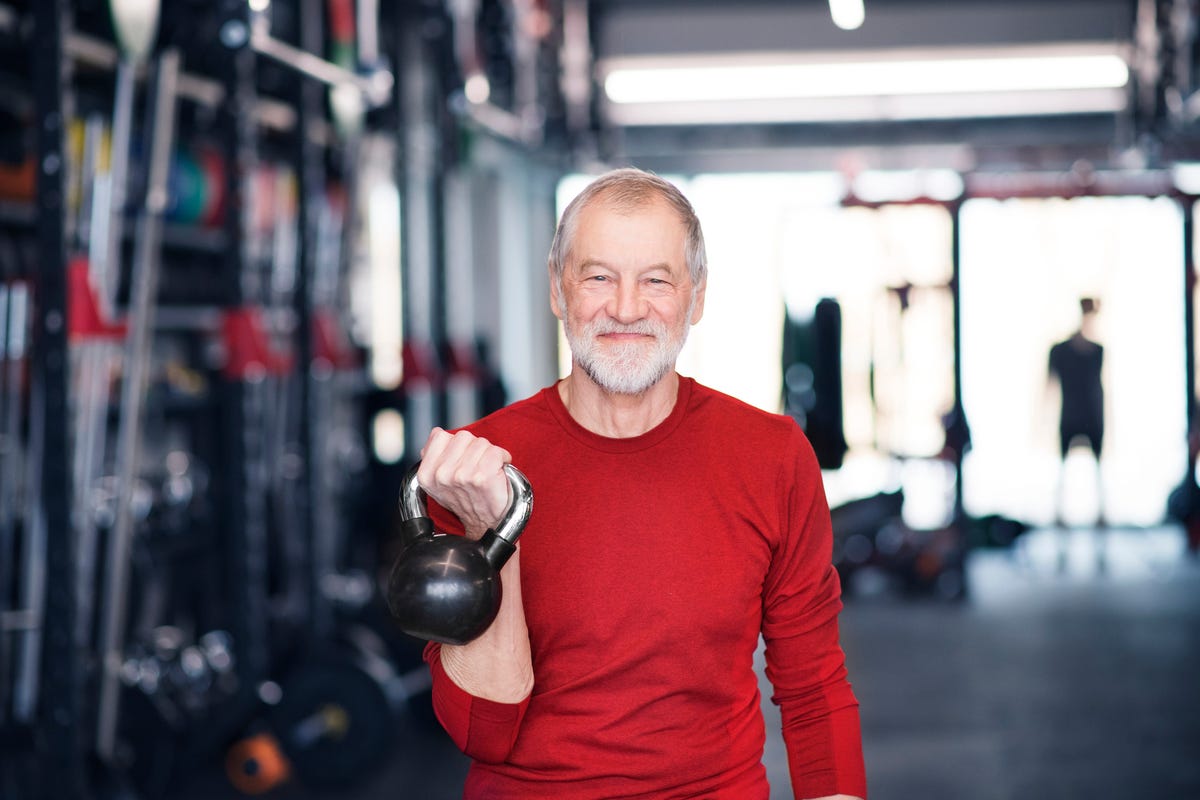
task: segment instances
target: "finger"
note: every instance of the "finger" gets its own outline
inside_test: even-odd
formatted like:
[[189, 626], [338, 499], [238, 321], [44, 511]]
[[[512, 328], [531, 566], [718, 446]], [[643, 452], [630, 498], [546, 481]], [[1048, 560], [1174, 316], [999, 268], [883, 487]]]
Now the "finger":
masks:
[[417, 479], [419, 487], [426, 488], [430, 486], [434, 479], [435, 471], [444, 458], [444, 453], [452, 438], [451, 434], [439, 427], [435, 427], [430, 433], [424, 446], [421, 451], [421, 459], [418, 465]]
[[460, 518], [465, 515], [489, 525], [501, 515], [508, 504], [510, 491], [502, 466], [512, 459], [508, 451], [492, 444], [487, 439], [460, 431], [446, 445], [437, 464], [431, 465], [433, 475], [426, 489], [444, 505], [451, 504], [459, 513]]
[[464, 458], [464, 474], [468, 463], [474, 459], [469, 476], [464, 475], [477, 492], [480, 513], [485, 513], [494, 519], [503, 513], [510, 500], [510, 486], [504, 471], [504, 465], [511, 462], [511, 454], [506, 450], [478, 438], [470, 447]]
[[425, 444], [420, 451], [420, 456], [422, 460], [435, 459], [445, 447], [451, 438], [451, 434], [439, 427], [434, 427], [430, 432]]
[[491, 444], [487, 439], [477, 438], [467, 444], [462, 457], [462, 478], [473, 485], [482, 487], [495, 480], [498, 475], [502, 473], [504, 464], [512, 458], [505, 449]]
[[441, 486], [460, 486], [469, 482], [470, 473], [477, 458], [473, 453], [478, 438], [466, 431], [459, 431], [448, 438], [438, 458], [431, 466], [432, 477], [435, 484]]

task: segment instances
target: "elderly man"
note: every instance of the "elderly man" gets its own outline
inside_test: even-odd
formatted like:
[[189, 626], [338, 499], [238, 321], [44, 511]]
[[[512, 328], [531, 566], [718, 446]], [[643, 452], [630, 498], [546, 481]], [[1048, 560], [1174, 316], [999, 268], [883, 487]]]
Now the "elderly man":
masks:
[[[425, 445], [417, 481], [441, 507], [453, 513], [467, 536], [478, 537], [504, 513], [508, 488], [502, 465], [510, 461], [528, 476], [537, 499], [517, 553], [502, 570], [503, 600], [497, 619], [481, 637], [463, 646], [430, 644], [425, 653], [434, 675], [434, 708], [451, 737], [473, 759], [464, 794], [469, 798], [768, 798], [769, 789], [761, 759], [766, 735], [753, 659], [760, 636], [766, 641], [767, 673], [780, 709], [795, 797], [866, 797], [857, 703], [850, 688], [838, 639], [839, 583], [831, 562], [831, 527], [819, 469], [808, 441], [792, 419], [763, 412], [678, 375], [673, 367], [689, 331], [705, 309], [706, 259], [700, 224], [688, 200], [671, 183], [639, 170], [622, 168], [597, 178], [567, 207], [549, 256], [552, 310], [562, 320], [574, 359], [567, 378], [454, 434], [435, 428]], [[443, 526], [454, 521], [434, 508]]]

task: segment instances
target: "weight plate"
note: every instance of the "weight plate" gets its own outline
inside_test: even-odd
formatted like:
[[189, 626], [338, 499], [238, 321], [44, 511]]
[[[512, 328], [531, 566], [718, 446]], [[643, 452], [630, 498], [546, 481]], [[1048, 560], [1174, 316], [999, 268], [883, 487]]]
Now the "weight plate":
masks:
[[298, 778], [304, 785], [321, 788], [346, 786], [370, 773], [382, 760], [393, 744], [396, 721], [392, 705], [382, 685], [349, 657], [315, 659], [296, 668], [283, 684], [283, 693], [270, 718], [270, 724]]

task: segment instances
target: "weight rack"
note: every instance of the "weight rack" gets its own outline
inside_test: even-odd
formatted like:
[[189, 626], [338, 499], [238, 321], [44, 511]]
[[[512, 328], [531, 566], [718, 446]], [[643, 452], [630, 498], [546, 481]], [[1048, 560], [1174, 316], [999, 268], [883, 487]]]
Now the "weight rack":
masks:
[[[530, 361], [523, 337], [502, 338], [503, 297], [544, 297], [545, 288], [525, 274], [551, 233], [553, 186], [565, 163], [567, 106], [557, 94], [560, 10], [546, 39], [510, 47], [524, 23], [498, 0], [469, 3], [287, 0], [162, 4], [154, 38], [140, 50], [103, 0], [0, 0], [0, 113], [7, 124], [0, 154], [0, 645], [0, 797], [163, 796], [229, 754], [285, 755], [303, 739], [311, 757], [290, 759], [299, 782], [333, 785], [372, 768], [389, 743], [429, 685], [418, 645], [397, 633], [378, 603], [378, 572], [387, 562], [397, 486], [429, 426], [464, 422], [503, 403], [504, 387], [487, 345], [498, 341], [499, 364]], [[377, 386], [368, 369], [370, 341], [356, 340], [348, 282], [365, 234], [363, 176], [382, 165], [398, 192], [402, 337], [409, 363], [401, 386]], [[381, 410], [401, 413], [407, 448], [396, 464], [375, 459], [370, 417]], [[375, 734], [338, 750], [331, 744], [338, 717], [315, 712], [333, 699]], [[496, 92], [488, 102], [462, 102], [464, 79], [486, 73]], [[505, 223], [526, 212], [546, 222], [543, 242]]]
[[[146, 519], [134, 519], [137, 468], [115, 483], [117, 525], [101, 531], [91, 553], [109, 552], [109, 568], [88, 564], [80, 539], [79, 499], [90, 487], [76, 485], [71, 465], [79, 400], [71, 371], [83, 350], [72, 327], [82, 299], [115, 340], [127, 333], [109, 314], [138, 308], [163, 311], [162, 324], [146, 319], [131, 368], [151, 369], [152, 347], [173, 336], [186, 342], [192, 360], [220, 345], [224, 365], [193, 364], [210, 388], [198, 400], [212, 466], [208, 547], [224, 554], [213, 575], [226, 602], [216, 619], [232, 644], [227, 684], [185, 734], [169, 731], [180, 770], [195, 768], [262, 713], [261, 687], [280, 672], [282, 658], [310, 638], [333, 637], [334, 607], [320, 590], [321, 580], [337, 576], [347, 530], [329, 531], [342, 498], [327, 496], [328, 467], [319, 477], [314, 392], [319, 389], [326, 409], [359, 402], [363, 381], [351, 373], [339, 395], [329, 393], [329, 366], [313, 371], [314, 358], [335, 359], [337, 372], [362, 371], [361, 361], [328, 349], [332, 337], [343, 331], [344, 226], [353, 198], [334, 221], [326, 197], [327, 166], [343, 147], [329, 123], [319, 80], [303, 78], [292, 95], [260, 97], [262, 50], [273, 47], [271, 60], [324, 51], [321, 2], [304, 0], [298, 43], [250, 34], [263, 26], [245, 2], [216, 3], [198, 27], [219, 36], [227, 52], [203, 64], [184, 48], [173, 52], [170, 37], [137, 79], [143, 98], [134, 105], [148, 121], [167, 120], [162, 137], [170, 151], [175, 114], [208, 118], [209, 143], [223, 156], [225, 209], [216, 228], [206, 230], [163, 221], [162, 189], [144, 162], [131, 178], [129, 209], [153, 220], [152, 236], [115, 241], [116, 258], [125, 264], [114, 307], [69, 282], [78, 172], [67, 122], [96, 102], [96, 86], [110, 80], [121, 57], [94, 24], [79, 26], [68, 1], [58, 0], [10, 9], [12, 25], [26, 12], [32, 21], [31, 115], [37, 122], [37, 185], [27, 213], [13, 205], [12, 224], [36, 253], [37, 272], [20, 271], [4, 280], [5, 364], [30, 365], [28, 391], [4, 406], [20, 416], [19, 445], [31, 478], [18, 489], [29, 505], [3, 542], [5, 565], [11, 552], [45, 559], [26, 576], [4, 574], [4, 642], [19, 642], [4, 654], [3, 740], [36, 743], [23, 749], [20, 768], [7, 758], [1, 787], [40, 797], [88, 797], [97, 785], [130, 783], [149, 796], [160, 790], [140, 783], [131, 766], [130, 694], [130, 564]], [[249, 215], [260, 158], [270, 151], [297, 176], [297, 221], [303, 221], [295, 248], [294, 284], [274, 299], [263, 280]], [[286, 558], [273, 550], [282, 536], [268, 506], [279, 451], [302, 464], [291, 492], [295, 546]], [[212, 274], [206, 306], [171, 305], [173, 287], [194, 261]], [[319, 266], [326, 272], [322, 311], [323, 352], [314, 350], [313, 274]], [[140, 420], [150, 377], [122, 371]], [[129, 256], [167, 270], [163, 290], [128, 268]], [[30, 315], [29, 353], [6, 334], [21, 309]], [[143, 424], [122, 427], [109, 397], [98, 424], [141, 435]], [[144, 450], [137, 437], [116, 442], [125, 462], [136, 465]], [[296, 408], [273, 428], [272, 410], [287, 392]], [[281, 586], [304, 601], [298, 608], [280, 602]], [[330, 70], [336, 80], [361, 80], [356, 72]], [[17, 287], [37, 297], [35, 303], [18, 302]], [[80, 576], [95, 572], [93, 598]], [[319, 71], [326, 62], [316, 57], [300, 62]], [[27, 608], [6, 602], [20, 594], [31, 601]], [[321, 543], [313, 515], [322, 504]], [[7, 672], [8, 665], [20, 665], [24, 681]]]

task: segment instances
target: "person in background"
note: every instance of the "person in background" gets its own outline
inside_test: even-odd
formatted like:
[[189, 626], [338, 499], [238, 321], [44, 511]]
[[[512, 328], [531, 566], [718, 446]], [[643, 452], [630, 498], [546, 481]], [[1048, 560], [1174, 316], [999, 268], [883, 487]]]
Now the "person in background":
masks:
[[424, 447], [417, 477], [438, 523], [477, 538], [503, 515], [508, 501], [504, 463], [524, 471], [535, 492], [533, 511], [515, 554], [502, 571], [504, 594], [498, 617], [481, 637], [462, 646], [428, 645], [436, 715], [459, 747], [473, 759], [463, 795], [469, 798], [691, 798], [765, 800], [770, 794], [762, 758], [766, 733], [753, 658], [762, 635], [767, 671], [781, 715], [792, 785], [796, 798], [866, 798], [859, 715], [839, 641], [840, 586], [833, 566], [829, 511], [814, 451], [793, 419], [761, 411], [677, 374], [674, 364], [688, 334], [704, 313], [707, 265], [701, 226], [688, 200], [669, 182], [637, 169], [619, 169], [597, 178], [564, 210], [549, 257], [552, 311], [562, 320], [574, 361], [568, 377], [456, 433], [434, 428]]
[[[1066, 493], [1063, 467], [1070, 450], [1078, 444], [1086, 445], [1093, 455], [1098, 503], [1096, 522], [1099, 528], [1105, 527], [1102, 474], [1100, 463], [1105, 424], [1104, 413], [1104, 392], [1102, 380], [1104, 349], [1096, 340], [1095, 328], [1099, 307], [1099, 301], [1089, 296], [1079, 300], [1081, 319], [1079, 328], [1068, 338], [1051, 346], [1048, 361], [1048, 378], [1051, 386], [1057, 385], [1059, 392], [1059, 450], [1061, 460], [1056, 498], [1056, 520], [1059, 527], [1065, 529], [1064, 509], [1066, 504]], [[1060, 559], [1065, 559], [1065, 551], [1060, 554]]]

